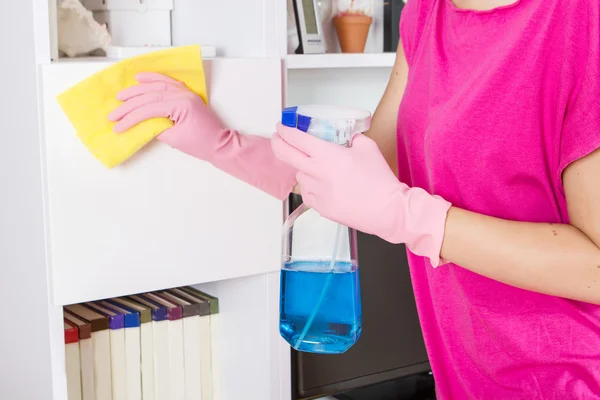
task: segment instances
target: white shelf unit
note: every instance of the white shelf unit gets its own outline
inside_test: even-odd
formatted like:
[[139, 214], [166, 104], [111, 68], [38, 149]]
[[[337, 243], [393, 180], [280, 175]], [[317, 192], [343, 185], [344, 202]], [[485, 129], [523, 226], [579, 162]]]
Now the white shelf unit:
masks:
[[[209, 288], [216, 288], [221, 302], [221, 391], [224, 399], [253, 398], [281, 399], [282, 375], [289, 371], [284, 342], [278, 336], [277, 314], [280, 241], [283, 208], [280, 202], [205, 163], [184, 155], [158, 142], [153, 143], [124, 165], [108, 170], [90, 155], [81, 143], [55, 100], [56, 95], [77, 82], [107, 66], [108, 62], [81, 62], [42, 64], [41, 71], [43, 113], [42, 152], [44, 176], [49, 301], [57, 313], [50, 321], [50, 339], [54, 352], [52, 362], [54, 371], [63, 371], [62, 338], [60, 306], [68, 304], [183, 285], [210, 283]], [[205, 62], [211, 105], [228, 126], [253, 134], [269, 135], [281, 109], [281, 60], [277, 58], [221, 58]], [[64, 376], [57, 372], [54, 384], [54, 399], [65, 399]], [[241, 336], [240, 331], [245, 325], [249, 331]]]
[[[0, 67], [1, 76], [6, 76], [2, 100], [7, 136], [0, 152], [0, 187], [3, 191], [0, 216], [0, 264], [4, 270], [0, 300], [11, 307], [15, 329], [4, 329], [0, 335], [0, 394], [1, 399], [38, 400], [67, 400], [62, 317], [62, 305], [183, 285], [194, 285], [219, 298], [221, 319], [221, 400], [289, 400], [291, 396], [290, 349], [278, 334], [280, 235], [284, 205], [262, 193], [201, 162], [154, 142], [123, 166], [108, 171], [85, 150], [54, 98], [64, 89], [110, 64], [106, 58], [56, 59], [56, 0], [34, 0], [16, 3], [2, 15], [0, 37], [11, 60]], [[284, 104], [323, 103], [355, 105], [374, 111], [386, 83], [393, 57], [387, 54], [287, 56], [286, 4], [280, 0], [233, 0], [223, 3], [175, 0], [172, 16], [173, 45], [204, 43], [216, 46], [218, 58], [205, 62], [211, 105], [230, 126], [249, 134], [270, 135]]]
[[[344, 105], [358, 107], [374, 112], [384, 91], [395, 60], [395, 53], [383, 53], [384, 31], [383, 2], [373, 2], [373, 22], [369, 31], [364, 53], [358, 54], [341, 53], [335, 30], [333, 26], [331, 13], [333, 0], [321, 0], [317, 3], [320, 8], [320, 19], [323, 26], [323, 37], [326, 47], [326, 54], [288, 54], [296, 46], [288, 46], [288, 38], [282, 33], [280, 40], [280, 54], [284, 54], [285, 101], [286, 105], [321, 104]], [[288, 16], [288, 23], [294, 24], [292, 16]], [[287, 27], [284, 31], [293, 32], [292, 27]], [[288, 0], [288, 8], [292, 2]], [[282, 20], [286, 14], [281, 14]]]
[[[43, 82], [44, 128], [42, 148], [45, 162], [46, 224], [51, 241], [48, 259], [52, 282], [50, 296], [55, 304], [67, 304], [182, 285], [223, 280], [278, 271], [279, 255], [282, 206], [279, 201], [220, 171], [209, 164], [184, 155], [159, 142], [153, 142], [124, 164], [109, 170], [96, 160], [83, 146], [55, 99], [60, 92], [103, 68], [109, 63], [54, 63], [40, 67]], [[268, 135], [281, 110], [280, 60], [275, 58], [235, 59], [222, 58], [205, 62], [207, 81], [210, 91], [211, 106], [229, 127], [254, 134]], [[125, 274], [137, 279], [114, 279]]]
[[395, 59], [395, 53], [373, 53], [351, 54], [335, 53], [331, 54], [291, 55], [286, 55], [286, 66], [288, 70], [305, 69], [329, 69], [352, 68], [390, 68], [394, 65]]

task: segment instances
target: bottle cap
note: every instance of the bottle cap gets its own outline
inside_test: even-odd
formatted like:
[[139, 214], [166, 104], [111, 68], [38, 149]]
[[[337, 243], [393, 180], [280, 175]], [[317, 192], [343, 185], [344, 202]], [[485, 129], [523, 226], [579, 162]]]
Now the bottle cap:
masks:
[[370, 126], [371, 117], [371, 113], [365, 110], [351, 107], [319, 105], [303, 105], [284, 108], [282, 112], [282, 124], [286, 126], [296, 128], [302, 131], [330, 142], [341, 145], [346, 145], [354, 134], [362, 133], [368, 130]]

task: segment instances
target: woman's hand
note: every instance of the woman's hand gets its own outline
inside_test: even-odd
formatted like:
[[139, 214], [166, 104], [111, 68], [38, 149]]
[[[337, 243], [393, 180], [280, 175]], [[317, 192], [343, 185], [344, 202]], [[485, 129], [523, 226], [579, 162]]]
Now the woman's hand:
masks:
[[159, 140], [182, 152], [210, 163], [219, 169], [281, 200], [286, 198], [296, 183], [296, 170], [276, 158], [273, 153], [269, 139], [255, 135], [244, 135], [234, 130], [226, 129], [200, 96], [196, 95], [183, 84], [166, 76], [155, 73], [142, 73], [135, 76], [139, 84], [128, 88], [117, 94], [118, 99], [125, 102], [109, 114], [109, 119], [117, 122], [114, 127], [115, 132], [121, 133], [150, 118], [163, 117], [170, 118], [175, 125], [158, 136]]
[[139, 84], [130, 87], [118, 93], [117, 99], [125, 102], [108, 115], [108, 119], [117, 122], [114, 127], [114, 132], [121, 133], [146, 120], [159, 117], [165, 117], [171, 119], [175, 125], [158, 136], [159, 140], [173, 147], [202, 160], [211, 161], [214, 155], [225, 139], [221, 133], [225, 131], [217, 116], [211, 111], [202, 98], [187, 88], [184, 84], [164, 75], [156, 73], [141, 73], [135, 76]]
[[279, 159], [288, 163], [298, 170], [297, 178], [304, 202], [325, 217], [342, 224], [380, 237], [393, 243], [405, 243], [415, 253], [429, 258], [434, 266], [439, 265], [439, 255], [443, 237], [446, 214], [451, 204], [436, 196], [432, 196], [420, 188], [411, 188], [398, 181], [374, 141], [363, 135], [356, 135], [353, 139], [351, 147], [347, 148], [332, 144], [295, 129], [278, 124], [277, 131], [272, 140], [273, 151]]

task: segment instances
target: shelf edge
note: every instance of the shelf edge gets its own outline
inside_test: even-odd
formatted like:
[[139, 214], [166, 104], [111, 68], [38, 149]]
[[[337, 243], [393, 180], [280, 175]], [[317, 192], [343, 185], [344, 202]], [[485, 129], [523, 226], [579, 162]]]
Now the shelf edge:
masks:
[[287, 55], [285, 59], [285, 65], [288, 70], [303, 69], [324, 69], [347, 68], [388, 68], [394, 66], [395, 57], [395, 53], [365, 53], [361, 54], [329, 54], [307, 55]]

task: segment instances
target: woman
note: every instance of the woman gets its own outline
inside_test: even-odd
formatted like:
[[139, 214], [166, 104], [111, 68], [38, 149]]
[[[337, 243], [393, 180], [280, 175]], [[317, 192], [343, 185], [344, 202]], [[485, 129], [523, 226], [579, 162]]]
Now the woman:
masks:
[[139, 84], [118, 95], [125, 103], [110, 116], [120, 133], [149, 117], [168, 116], [176, 125], [159, 137], [168, 144], [216, 166], [283, 200], [298, 181], [303, 200], [327, 217], [394, 243], [406, 243], [419, 315], [440, 399], [528, 400], [535, 399], [600, 399], [600, 138], [600, 7], [597, 0], [409, 0], [403, 12], [396, 63], [367, 135], [355, 137], [351, 148], [340, 148], [279, 124], [271, 142], [224, 129], [202, 101], [178, 83], [157, 74], [141, 74]]

